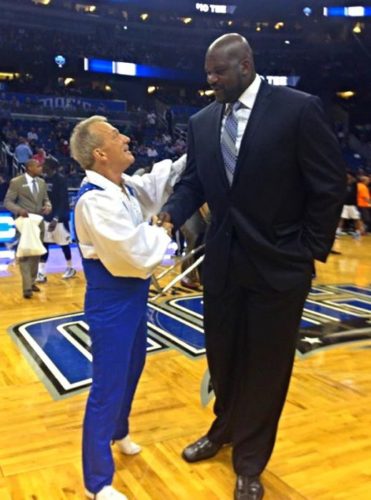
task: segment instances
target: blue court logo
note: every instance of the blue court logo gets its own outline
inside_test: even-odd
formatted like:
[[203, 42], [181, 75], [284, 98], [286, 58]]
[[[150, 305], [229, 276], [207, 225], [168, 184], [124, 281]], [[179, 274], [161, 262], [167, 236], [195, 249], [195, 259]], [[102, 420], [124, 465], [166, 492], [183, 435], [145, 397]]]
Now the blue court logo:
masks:
[[[17, 342], [54, 397], [67, 396], [88, 388], [91, 383], [91, 357], [88, 329], [83, 312], [43, 319], [12, 326], [10, 333]], [[350, 342], [358, 342], [357, 348], [371, 348], [371, 287], [361, 287], [353, 285], [338, 285], [313, 287], [306, 302], [301, 322], [297, 353], [300, 357], [313, 354], [322, 349]], [[205, 355], [205, 344], [202, 324], [203, 306], [202, 296], [194, 294], [167, 299], [160, 304], [148, 303], [148, 321], [147, 354], [170, 349], [177, 349], [189, 357], [196, 358]]]

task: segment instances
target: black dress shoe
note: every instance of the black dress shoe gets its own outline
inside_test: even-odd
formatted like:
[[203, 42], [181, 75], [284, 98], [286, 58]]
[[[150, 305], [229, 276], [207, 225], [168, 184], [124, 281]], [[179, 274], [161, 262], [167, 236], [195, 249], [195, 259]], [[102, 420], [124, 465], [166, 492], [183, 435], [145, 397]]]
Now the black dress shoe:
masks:
[[33, 295], [31, 290], [26, 290], [23, 292], [23, 296], [25, 299], [29, 299], [32, 298], [32, 294]]
[[215, 456], [220, 449], [222, 445], [214, 443], [209, 440], [207, 436], [203, 436], [198, 440], [185, 448], [182, 453], [182, 458], [186, 461], [191, 463], [207, 459]]
[[264, 489], [258, 476], [253, 477], [238, 475], [235, 489], [234, 494], [234, 500], [261, 500], [264, 495]]
[[42, 290], [36, 285], [34, 283], [32, 286], [32, 291], [39, 292]]

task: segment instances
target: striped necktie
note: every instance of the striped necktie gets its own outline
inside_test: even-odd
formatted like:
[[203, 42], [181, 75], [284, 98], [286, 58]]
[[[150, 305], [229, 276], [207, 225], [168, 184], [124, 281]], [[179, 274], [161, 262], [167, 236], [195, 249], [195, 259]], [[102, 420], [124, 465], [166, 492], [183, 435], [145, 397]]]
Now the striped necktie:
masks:
[[234, 173], [236, 165], [237, 157], [237, 153], [236, 142], [237, 136], [238, 122], [236, 112], [242, 104], [238, 101], [230, 105], [225, 121], [223, 130], [221, 136], [221, 149], [223, 157], [227, 175], [230, 183], [232, 183]]
[[32, 182], [32, 193], [35, 199], [36, 197], [37, 199], [38, 192], [36, 180], [37, 179], [33, 179]]

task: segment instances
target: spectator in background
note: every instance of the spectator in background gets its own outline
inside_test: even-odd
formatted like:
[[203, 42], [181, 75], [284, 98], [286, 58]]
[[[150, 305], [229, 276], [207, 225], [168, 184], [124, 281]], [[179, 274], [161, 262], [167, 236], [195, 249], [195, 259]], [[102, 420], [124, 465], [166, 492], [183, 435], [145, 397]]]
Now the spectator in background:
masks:
[[173, 138], [173, 117], [174, 117], [172, 109], [169, 106], [165, 111], [164, 116], [167, 126], [167, 131], [170, 137]]
[[19, 140], [19, 144], [16, 146], [14, 154], [17, 160], [20, 164], [24, 165], [32, 158], [33, 154], [33, 153], [27, 141], [24, 137], [20, 137]]
[[68, 155], [69, 157], [69, 144], [67, 140], [63, 138], [62, 137], [59, 141], [59, 150], [62, 155], [67, 157]]
[[158, 157], [158, 153], [157, 149], [153, 146], [152, 147], [151, 145], [147, 147], [147, 155], [148, 159], [152, 165], [155, 162]]
[[179, 137], [175, 142], [174, 147], [175, 151], [178, 156], [180, 156], [185, 153], [186, 149], [186, 142], [183, 138]]
[[60, 246], [64, 255], [66, 262], [66, 268], [62, 276], [63, 279], [69, 279], [75, 276], [76, 271], [72, 266], [72, 255], [70, 245], [71, 241], [69, 223], [70, 211], [67, 184], [65, 178], [58, 173], [59, 163], [54, 157], [48, 157], [45, 161], [43, 168], [45, 175], [45, 180], [50, 201], [52, 205], [52, 210], [49, 214], [45, 216], [45, 222], [44, 243], [47, 253], [41, 256], [38, 268], [37, 282], [44, 283], [47, 281], [46, 272], [46, 265], [49, 255], [49, 248], [50, 244], [54, 243]]
[[371, 204], [369, 186], [369, 177], [366, 175], [361, 176], [357, 185], [357, 204], [360, 211], [362, 220], [364, 225], [364, 231], [367, 232], [370, 230], [370, 210]]
[[8, 183], [3, 175], [0, 175], [0, 204], [2, 204], [9, 186], [9, 183]]
[[341, 217], [338, 228], [336, 232], [337, 237], [344, 234], [344, 225], [350, 221], [354, 222], [355, 230], [354, 235], [355, 239], [360, 239], [363, 229], [360, 213], [357, 207], [357, 182], [356, 178], [354, 174], [348, 171], [347, 176], [347, 191], [345, 200], [341, 215]]
[[166, 132], [165, 131], [162, 135], [162, 139], [163, 145], [164, 143], [166, 145], [171, 144], [172, 140], [172, 136]]
[[147, 127], [151, 128], [155, 128], [156, 126], [157, 120], [156, 113], [153, 111], [151, 111], [147, 113], [146, 122]]
[[37, 133], [34, 127], [32, 127], [30, 131], [27, 134], [27, 140], [30, 142], [37, 142], [39, 138]]
[[[26, 162], [26, 173], [12, 179], [5, 197], [4, 206], [10, 211], [18, 217], [27, 217], [31, 214], [47, 215], [51, 210], [51, 205], [48, 196], [45, 181], [39, 177], [42, 172], [42, 167], [36, 160], [32, 159]], [[23, 295], [24, 299], [30, 299], [34, 292], [40, 292], [39, 287], [35, 284], [40, 256], [26, 256], [19, 258], [19, 262], [22, 279]], [[41, 240], [42, 238], [43, 228], [41, 228]]]
[[68, 175], [66, 179], [67, 179], [67, 183], [68, 187], [73, 188], [79, 188], [82, 180], [82, 176], [79, 173], [79, 167], [73, 164], [70, 164], [70, 167]]
[[37, 160], [41, 165], [43, 165], [45, 161], [46, 157], [46, 153], [44, 149], [42, 147], [38, 147], [36, 148], [36, 152], [33, 156], [33, 159]]

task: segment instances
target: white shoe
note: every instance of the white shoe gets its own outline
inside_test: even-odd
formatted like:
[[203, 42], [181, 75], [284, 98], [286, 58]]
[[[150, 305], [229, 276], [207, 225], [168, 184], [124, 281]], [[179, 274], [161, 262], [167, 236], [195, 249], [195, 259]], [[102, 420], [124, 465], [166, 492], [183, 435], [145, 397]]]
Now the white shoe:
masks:
[[127, 435], [127, 436], [120, 440], [116, 441], [115, 442], [122, 453], [128, 455], [134, 455], [139, 453], [142, 449], [139, 445], [132, 441], [129, 435]]
[[65, 271], [62, 276], [63, 279], [69, 279], [76, 275], [76, 270], [73, 268], [68, 267]]
[[119, 492], [111, 486], [106, 486], [101, 490], [95, 494], [92, 493], [87, 490], [85, 490], [86, 496], [91, 499], [98, 500], [128, 500], [126, 496], [123, 494]]
[[40, 273], [37, 273], [37, 278], [36, 276], [35, 282], [41, 283], [45, 283], [47, 281], [47, 277], [42, 273], [38, 272]]

